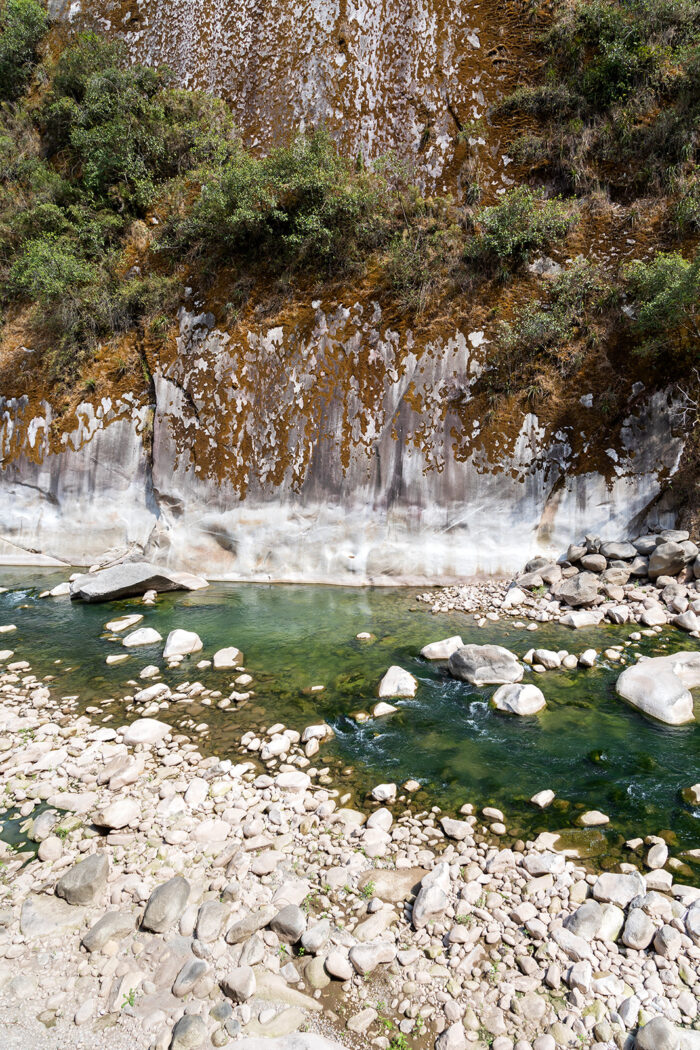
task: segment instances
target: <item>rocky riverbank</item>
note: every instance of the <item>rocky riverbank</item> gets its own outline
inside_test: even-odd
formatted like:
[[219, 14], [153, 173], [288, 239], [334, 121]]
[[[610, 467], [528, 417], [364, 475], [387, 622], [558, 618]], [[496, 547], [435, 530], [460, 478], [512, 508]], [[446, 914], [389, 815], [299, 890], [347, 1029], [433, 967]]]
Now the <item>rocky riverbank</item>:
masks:
[[592, 627], [605, 622], [616, 624], [639, 624], [643, 633], [671, 625], [700, 638], [700, 556], [698, 546], [684, 530], [664, 530], [659, 533], [641, 536], [632, 541], [605, 541], [589, 535], [580, 544], [573, 544], [557, 559], [537, 557], [526, 564], [523, 572], [509, 582], [482, 582], [466, 586], [448, 587], [418, 595], [418, 600], [430, 604], [434, 612], [454, 612], [473, 613], [483, 623], [505, 614], [519, 616], [531, 621], [535, 630], [537, 623], [557, 622], [572, 628]]
[[685, 1050], [700, 1047], [700, 890], [674, 881], [673, 860], [661, 838], [634, 841], [639, 863], [598, 875], [558, 849], [555, 834], [518, 842], [508, 836], [508, 815], [491, 808], [478, 813], [467, 800], [459, 814], [410, 810], [410, 785], [377, 785], [362, 811], [349, 808], [318, 758], [329, 731], [323, 724], [298, 733], [279, 724], [240, 744], [256, 761], [204, 757], [190, 738], [153, 717], [113, 726], [109, 708], [76, 718], [74, 697], [61, 696], [52, 680], [39, 681], [18, 652], [0, 675], [0, 763], [5, 809], [17, 808], [37, 854], [5, 848], [0, 888], [0, 1031], [7, 1047], [89, 1047], [192, 1050], [273, 1038], [292, 1040], [302, 1031], [351, 1047], [404, 1048], [553, 1050], [558, 1046]]

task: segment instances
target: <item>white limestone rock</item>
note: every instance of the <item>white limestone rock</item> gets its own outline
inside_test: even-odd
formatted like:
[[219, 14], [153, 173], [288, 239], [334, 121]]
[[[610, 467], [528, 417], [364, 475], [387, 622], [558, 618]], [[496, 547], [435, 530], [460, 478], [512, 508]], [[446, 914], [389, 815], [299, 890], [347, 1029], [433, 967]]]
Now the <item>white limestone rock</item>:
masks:
[[140, 628], [124, 637], [122, 641], [123, 646], [128, 647], [140, 647], [155, 644], [162, 641], [162, 637], [156, 629], [152, 628]]
[[491, 703], [494, 708], [502, 712], [522, 716], [534, 715], [546, 706], [546, 700], [541, 690], [533, 684], [517, 684], [503, 685], [496, 691], [491, 699]]
[[415, 696], [419, 682], [409, 672], [397, 665], [393, 665], [387, 671], [379, 683], [378, 694], [380, 699], [400, 697], [405, 698], [411, 698]]
[[448, 660], [453, 653], [464, 645], [461, 636], [453, 636], [448, 638], [425, 645], [421, 650], [421, 656], [429, 660]]
[[181, 629], [175, 629], [169, 633], [166, 642], [163, 652], [164, 659], [171, 659], [174, 657], [189, 655], [199, 651], [204, 647], [201, 639], [197, 633]]
[[671, 655], [639, 660], [636, 664], [625, 669], [616, 682], [616, 692], [626, 701], [649, 717], [670, 725], [679, 725], [694, 721], [693, 700], [690, 690], [700, 686], [700, 652], [682, 651]]

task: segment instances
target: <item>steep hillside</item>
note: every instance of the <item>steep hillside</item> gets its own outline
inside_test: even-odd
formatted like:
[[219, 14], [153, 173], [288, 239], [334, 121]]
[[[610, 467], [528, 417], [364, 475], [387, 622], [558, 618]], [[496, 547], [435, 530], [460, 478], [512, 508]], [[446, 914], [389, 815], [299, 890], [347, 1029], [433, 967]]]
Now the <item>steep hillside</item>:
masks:
[[[544, 11], [481, 4], [473, 12], [429, 5], [412, 20], [382, 4], [363, 14], [302, 8], [291, 44], [289, 20], [247, 10], [234, 27], [217, 8], [193, 23], [174, 4], [96, 5], [51, 24], [36, 0], [7, 0], [0, 43], [2, 118], [0, 437], [6, 498], [0, 517], [0, 556], [23, 560], [29, 551], [80, 562], [133, 544], [220, 573], [250, 577], [352, 579], [457, 577], [520, 566], [524, 553], [586, 529], [626, 530], [645, 515], [661, 523], [696, 515], [698, 356], [700, 342], [698, 4], [685, 0], [559, 3]], [[167, 57], [174, 71], [135, 63]]]

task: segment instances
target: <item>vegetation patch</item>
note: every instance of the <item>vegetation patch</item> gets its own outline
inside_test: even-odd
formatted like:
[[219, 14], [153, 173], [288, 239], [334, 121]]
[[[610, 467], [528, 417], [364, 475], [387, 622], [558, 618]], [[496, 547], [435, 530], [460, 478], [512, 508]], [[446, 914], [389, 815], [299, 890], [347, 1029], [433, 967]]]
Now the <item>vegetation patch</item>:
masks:
[[628, 197], [650, 192], [674, 192], [681, 200], [696, 185], [700, 126], [700, 2], [696, 0], [556, 0], [552, 13], [543, 17], [540, 41], [546, 60], [541, 83], [523, 85], [500, 104], [501, 113], [521, 113], [535, 120], [535, 128], [516, 142], [515, 151], [521, 160], [547, 165], [566, 191], [584, 191], [600, 183]]

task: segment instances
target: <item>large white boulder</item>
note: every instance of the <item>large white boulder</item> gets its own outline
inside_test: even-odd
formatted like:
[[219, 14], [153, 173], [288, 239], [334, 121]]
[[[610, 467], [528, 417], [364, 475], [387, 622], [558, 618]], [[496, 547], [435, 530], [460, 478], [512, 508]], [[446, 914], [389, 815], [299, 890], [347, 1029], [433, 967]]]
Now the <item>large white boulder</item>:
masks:
[[169, 633], [166, 642], [163, 653], [163, 658], [168, 659], [178, 656], [185, 656], [200, 651], [203, 647], [202, 641], [198, 634], [181, 629], [175, 629]]
[[524, 673], [524, 667], [513, 653], [501, 646], [495, 645], [481, 645], [469, 644], [455, 651], [449, 659], [449, 671], [452, 676], [468, 682], [476, 686], [510, 684], [520, 682]]
[[124, 637], [122, 644], [126, 647], [136, 647], [149, 645], [157, 643], [161, 641], [162, 637], [159, 632], [152, 628], [140, 628]]
[[148, 745], [158, 743], [173, 730], [167, 723], [151, 718], [143, 718], [136, 720], [128, 726], [124, 732], [123, 739], [124, 743], [128, 745], [144, 744]]
[[524, 716], [536, 714], [546, 706], [545, 698], [541, 690], [533, 684], [506, 684], [497, 689], [492, 698], [491, 703], [498, 710], [506, 713]]
[[408, 671], [394, 664], [387, 671], [379, 683], [378, 692], [379, 698], [403, 697], [409, 698], [415, 696], [418, 684], [416, 679]]
[[429, 660], [448, 660], [453, 653], [464, 645], [462, 638], [459, 636], [454, 636], [449, 638], [444, 639], [428, 644], [421, 649], [421, 656]]
[[667, 656], [640, 660], [634, 665], [624, 670], [617, 680], [616, 691], [625, 700], [646, 715], [670, 725], [680, 725], [694, 720], [693, 699], [690, 690], [700, 686], [700, 652], [683, 651]]
[[180, 572], [145, 562], [128, 562], [95, 572], [79, 575], [70, 585], [71, 598], [90, 602], [100, 602], [141, 595], [153, 589], [159, 592], [178, 590], [194, 590], [208, 586], [207, 581], [190, 573]]
[[243, 665], [243, 653], [236, 647], [231, 646], [218, 650], [213, 657], [213, 665], [215, 669], [230, 669]]

